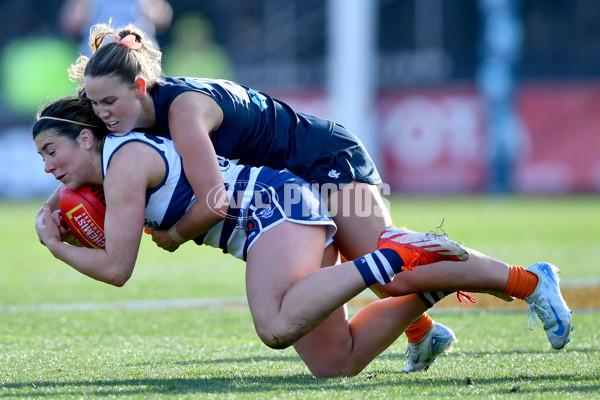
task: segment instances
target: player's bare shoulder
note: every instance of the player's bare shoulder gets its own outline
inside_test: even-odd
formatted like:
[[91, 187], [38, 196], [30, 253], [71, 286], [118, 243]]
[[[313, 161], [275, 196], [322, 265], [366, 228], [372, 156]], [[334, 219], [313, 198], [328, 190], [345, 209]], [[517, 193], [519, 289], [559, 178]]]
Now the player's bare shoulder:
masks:
[[199, 117], [209, 132], [216, 130], [221, 124], [223, 120], [223, 111], [216, 101], [211, 97], [203, 93], [196, 91], [186, 91], [175, 98], [171, 105], [169, 112], [169, 125], [175, 122], [189, 120], [190, 117]]

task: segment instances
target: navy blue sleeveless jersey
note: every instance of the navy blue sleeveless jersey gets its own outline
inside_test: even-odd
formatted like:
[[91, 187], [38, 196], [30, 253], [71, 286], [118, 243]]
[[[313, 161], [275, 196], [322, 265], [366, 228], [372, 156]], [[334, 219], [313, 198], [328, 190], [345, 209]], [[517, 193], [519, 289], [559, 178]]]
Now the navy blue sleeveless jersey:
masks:
[[295, 111], [286, 104], [266, 94], [227, 80], [222, 80], [182, 77], [178, 78], [166, 78], [155, 86], [149, 93], [154, 102], [156, 122], [154, 133], [170, 137], [168, 122], [168, 113], [172, 102], [180, 94], [187, 91], [197, 91], [209, 96], [216, 101], [223, 111], [224, 117], [222, 124], [212, 135], [211, 139], [217, 154], [230, 159], [237, 160], [241, 163], [256, 166], [266, 166], [276, 169], [287, 169], [300, 176], [308, 176], [310, 168], [326, 145], [331, 137], [335, 124], [331, 121]]

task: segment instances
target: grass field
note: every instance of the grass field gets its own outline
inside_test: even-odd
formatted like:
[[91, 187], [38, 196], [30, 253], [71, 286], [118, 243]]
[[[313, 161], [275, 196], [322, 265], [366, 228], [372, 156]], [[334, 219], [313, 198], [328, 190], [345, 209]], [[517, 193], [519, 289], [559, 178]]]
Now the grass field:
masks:
[[[359, 399], [423, 397], [532, 398], [590, 398], [600, 394], [600, 309], [574, 310], [572, 342], [562, 351], [552, 351], [541, 328], [531, 332], [527, 328], [527, 311], [515, 310], [502, 312], [477, 309], [431, 310], [435, 319], [452, 327], [460, 340], [452, 354], [439, 360], [428, 372], [408, 375], [398, 372], [404, 367], [406, 340], [404, 335], [356, 378], [314, 379], [293, 350], [274, 351], [263, 345], [256, 335], [247, 309], [244, 305], [243, 264], [217, 250], [186, 245], [174, 255], [161, 251], [145, 240], [133, 278], [122, 288], [114, 288], [84, 277], [53, 258], [37, 241], [32, 221], [40, 202], [0, 202], [0, 244], [3, 265], [0, 269], [0, 398], [173, 398], [274, 399]], [[545, 259], [561, 267], [564, 285], [592, 287], [593, 296], [600, 296], [600, 246], [596, 245], [600, 234], [598, 196], [537, 198], [471, 197], [392, 199], [391, 208], [395, 221], [416, 230], [430, 230], [444, 221], [443, 229], [453, 237], [492, 256], [523, 266]]]

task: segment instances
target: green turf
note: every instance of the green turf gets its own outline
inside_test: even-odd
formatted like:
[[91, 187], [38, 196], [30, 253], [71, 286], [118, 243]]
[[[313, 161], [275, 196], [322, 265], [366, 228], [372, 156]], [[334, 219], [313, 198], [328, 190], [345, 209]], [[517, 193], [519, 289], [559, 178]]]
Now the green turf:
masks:
[[391, 202], [391, 209], [395, 224], [405, 224], [411, 229], [424, 231], [435, 228], [443, 222], [442, 228], [454, 239], [462, 241], [467, 246], [483, 252], [491, 256], [514, 264], [527, 266], [537, 261], [545, 260], [554, 263], [563, 270], [561, 277], [567, 280], [577, 279], [600, 280], [600, 270], [598, 266], [600, 251], [597, 241], [600, 236], [600, 200], [599, 196], [513, 197], [440, 197], [397, 199]]
[[[0, 398], [114, 398], [358, 399], [426, 397], [519, 398], [591, 398], [600, 392], [600, 340], [598, 333], [600, 311], [575, 311], [572, 341], [564, 351], [552, 351], [542, 330], [528, 331], [526, 312], [433, 311], [434, 318], [452, 327], [460, 339], [455, 351], [424, 373], [406, 375], [399, 372], [404, 365], [405, 337], [400, 339], [356, 378], [314, 379], [292, 349], [276, 352], [259, 343], [246, 307], [152, 310], [119, 310], [117, 302], [172, 299], [225, 298], [238, 299], [244, 297], [244, 264], [216, 250], [187, 245], [174, 255], [157, 249], [146, 239], [133, 278], [122, 288], [114, 288], [83, 276], [53, 258], [37, 241], [32, 222], [40, 202], [0, 202], [2, 265], [0, 272], [0, 371]], [[443, 229], [455, 238], [496, 258], [523, 265], [546, 259], [562, 267], [564, 281], [597, 283], [600, 279], [598, 238], [600, 215], [597, 196], [582, 197], [522, 198], [451, 197], [447, 198], [395, 198], [391, 205], [395, 222], [421, 231], [437, 227], [444, 220]], [[116, 308], [111, 311], [60, 311], [59, 306], [96, 304], [106, 303]]]
[[283, 399], [326, 399], [435, 398], [456, 396], [526, 398], [589, 398], [600, 390], [600, 339], [597, 334], [598, 313], [582, 313], [576, 317], [577, 329], [567, 350], [558, 352], [549, 348], [542, 330], [528, 331], [523, 313], [472, 312], [456, 313], [435, 313], [434, 317], [454, 327], [460, 340], [454, 352], [438, 361], [428, 372], [406, 375], [398, 372], [404, 365], [405, 340], [401, 339], [377, 359], [358, 376], [353, 378], [319, 379], [313, 378], [292, 350], [274, 351], [259, 343], [253, 332], [249, 314], [243, 309], [228, 310], [127, 311], [97, 312], [0, 314], [0, 339], [2, 346], [0, 361], [0, 398], [98, 398], [117, 397]]

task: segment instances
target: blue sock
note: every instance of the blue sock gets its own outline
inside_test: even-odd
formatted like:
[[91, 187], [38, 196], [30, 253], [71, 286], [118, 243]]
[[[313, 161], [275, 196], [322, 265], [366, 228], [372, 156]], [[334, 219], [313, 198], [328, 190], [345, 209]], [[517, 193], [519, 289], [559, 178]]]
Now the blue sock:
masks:
[[417, 293], [418, 295], [428, 308], [429, 308], [433, 307], [436, 303], [440, 301], [448, 295], [454, 292], [452, 291], [434, 291], [436, 292], [431, 292]]
[[386, 249], [381, 249], [354, 260], [356, 266], [364, 280], [367, 287], [371, 286], [378, 282], [384, 285], [391, 282], [395, 274], [401, 271], [401, 267], [405, 265], [399, 254], [393, 250], [385, 248]]

